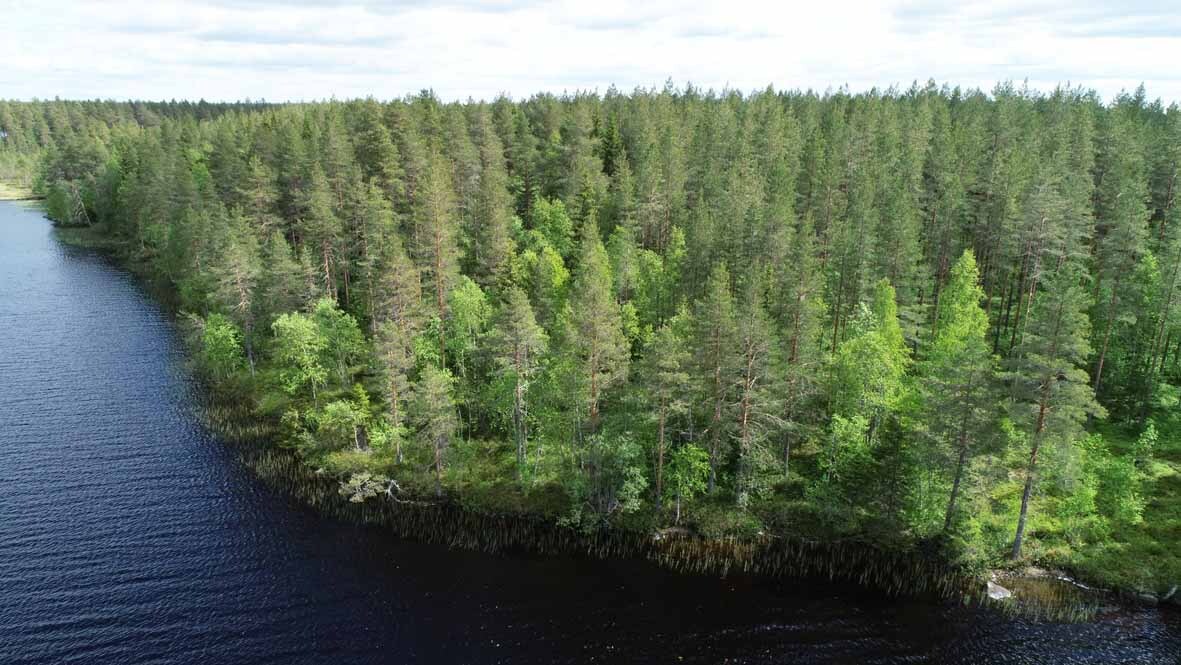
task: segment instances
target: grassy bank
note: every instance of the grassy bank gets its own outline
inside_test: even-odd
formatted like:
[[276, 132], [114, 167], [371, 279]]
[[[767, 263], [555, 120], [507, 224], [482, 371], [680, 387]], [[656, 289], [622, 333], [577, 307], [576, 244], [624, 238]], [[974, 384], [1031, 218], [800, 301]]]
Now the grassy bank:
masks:
[[[1159, 432], [1158, 444], [1146, 475], [1150, 480], [1143, 489], [1143, 496], [1147, 498], [1142, 523], [1133, 525], [1114, 525], [1108, 542], [1083, 548], [1077, 551], [1060, 551], [1047, 560], [1047, 564], [1063, 568], [1096, 585], [1120, 591], [1165, 594], [1174, 585], [1181, 584], [1181, 415], [1173, 412], [1155, 423]], [[1099, 429], [1109, 446], [1122, 454], [1128, 454], [1137, 438], [1137, 432], [1115, 426], [1104, 426]]]

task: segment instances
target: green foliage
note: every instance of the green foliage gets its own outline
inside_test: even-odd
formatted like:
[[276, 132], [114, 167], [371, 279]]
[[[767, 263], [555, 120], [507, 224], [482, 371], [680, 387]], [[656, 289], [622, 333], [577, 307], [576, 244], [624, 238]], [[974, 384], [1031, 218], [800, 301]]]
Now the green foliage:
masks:
[[430, 450], [434, 472], [436, 495], [441, 496], [443, 491], [442, 476], [445, 464], [445, 456], [455, 437], [459, 425], [452, 394], [454, 380], [448, 371], [429, 365], [424, 371], [414, 390], [413, 412], [415, 416], [418, 438]]
[[37, 188], [51, 217], [123, 255], [198, 318], [193, 351], [214, 384], [279, 422], [279, 436], [355, 498], [443, 493], [470, 506], [559, 516], [585, 527], [668, 524], [668, 500], [688, 509], [690, 528], [707, 535], [853, 536], [905, 546], [943, 531], [961, 559], [992, 562], [1025, 537], [1026, 556], [1146, 588], [1176, 573], [1176, 411], [1181, 380], [1181, 213], [1173, 186], [1181, 175], [1181, 120], [1176, 112], [1128, 94], [1105, 106], [1083, 89], [1043, 94], [1004, 83], [988, 93], [931, 86], [874, 92], [717, 94], [688, 88], [445, 104], [430, 94], [384, 103], [365, 100], [294, 105], [0, 101], [0, 179]]
[[450, 293], [448, 298], [450, 317], [448, 321], [450, 332], [448, 336], [448, 348], [449, 354], [461, 368], [466, 366], [468, 359], [477, 351], [493, 312], [492, 306], [482, 289], [472, 280], [465, 276], [461, 276], [456, 286]]
[[708, 452], [695, 444], [685, 444], [674, 449], [670, 457], [664, 491], [666, 499], [673, 502], [676, 507], [676, 522], [680, 522], [683, 505], [689, 503], [706, 489], [710, 470]]
[[591, 472], [565, 484], [571, 499], [571, 512], [563, 518], [565, 524], [590, 530], [602, 525], [604, 520], [614, 515], [624, 515], [638, 511], [642, 506], [648, 484], [643, 448], [629, 433], [607, 432], [588, 437], [585, 453], [585, 466]]
[[1153, 458], [1153, 454], [1158, 445], [1158, 434], [1155, 423], [1149, 419], [1144, 429], [1137, 438], [1132, 450], [1132, 456], [1135, 466], [1139, 469], [1146, 469], [1151, 463]]
[[921, 369], [924, 379], [922, 384], [927, 428], [932, 438], [932, 446], [926, 453], [950, 482], [949, 495], [943, 517], [944, 531], [952, 526], [961, 493], [972, 489], [969, 485], [973, 479], [965, 476], [973, 461], [991, 437], [990, 432], [998, 417], [994, 361], [987, 342], [988, 318], [981, 305], [985, 295], [979, 284], [979, 274], [972, 250], [966, 250], [952, 268], [947, 284], [941, 293], [932, 335]]
[[304, 314], [295, 312], [282, 314], [272, 325], [274, 336], [274, 355], [282, 388], [290, 395], [297, 395], [306, 387], [310, 389], [313, 400], [317, 399], [317, 387], [321, 387], [327, 382], [328, 370], [321, 364], [321, 357], [327, 348], [327, 343], [315, 321]]
[[201, 362], [216, 378], [223, 379], [227, 378], [244, 365], [244, 360], [240, 333], [236, 326], [226, 317], [217, 313], [212, 313], [204, 320], [201, 334], [200, 351]]
[[818, 465], [820, 475], [808, 489], [809, 497], [837, 531], [846, 531], [856, 528], [865, 517], [863, 506], [864, 496], [873, 487], [873, 451], [868, 442], [869, 422], [865, 416], [857, 415], [847, 418], [839, 414], [833, 417]]
[[334, 300], [324, 297], [316, 303], [312, 313], [312, 318], [316, 327], [322, 365], [334, 369], [340, 390], [346, 390], [351, 383], [357, 367], [366, 357], [368, 350], [367, 343], [353, 316], [341, 311]]
[[851, 325], [850, 337], [839, 346], [829, 363], [829, 394], [836, 414], [864, 414], [871, 418], [879, 418], [899, 405], [904, 387], [902, 380], [905, 370], [907, 358], [906, 347], [902, 344], [897, 320], [882, 322], [876, 313], [863, 306]]
[[562, 201], [552, 201], [542, 198], [533, 201], [530, 228], [538, 232], [546, 245], [554, 250], [564, 260], [569, 260], [575, 247], [574, 236], [574, 222], [568, 214], [565, 206]]

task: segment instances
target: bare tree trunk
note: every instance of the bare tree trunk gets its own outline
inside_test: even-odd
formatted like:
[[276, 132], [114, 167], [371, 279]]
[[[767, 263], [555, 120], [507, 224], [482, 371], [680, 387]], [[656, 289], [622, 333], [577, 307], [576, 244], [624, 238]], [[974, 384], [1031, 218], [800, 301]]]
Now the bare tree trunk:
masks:
[[1093, 388], [1094, 394], [1098, 397], [1103, 367], [1107, 351], [1108, 351], [1110, 339], [1113, 327], [1115, 314], [1115, 306], [1117, 299], [1117, 292], [1119, 285], [1118, 275], [1116, 281], [1112, 288], [1112, 294], [1109, 302], [1104, 336], [1100, 354], [1096, 366]]
[[658, 435], [655, 480], [656, 505], [658, 510], [662, 508], [663, 504], [663, 471], [665, 452], [666, 398], [662, 396], [660, 402], [660, 410], [658, 420]]
[[967, 442], [965, 434], [961, 434], [960, 439], [960, 447], [955, 474], [948, 504], [946, 511], [945, 520], [943, 528], [945, 533], [949, 530], [954, 516], [956, 503], [961, 483], [962, 475], [967, 453]]
[[791, 448], [791, 438], [790, 433], [785, 435], [784, 444], [783, 471], [784, 482], [789, 481], [789, 471]]
[[436, 296], [436, 303], [440, 319], [439, 330], [439, 344], [440, 356], [439, 367], [444, 370], [446, 366], [445, 356], [446, 352], [446, 304], [444, 284], [444, 277], [442, 273], [442, 242], [440, 233], [437, 229], [434, 236], [434, 276]]
[[436, 496], [440, 498], [442, 497], [441, 471], [441, 457], [442, 447], [441, 442], [437, 438], [435, 442], [434, 460], [436, 483]]
[[1045, 419], [1048, 408], [1047, 397], [1043, 397], [1041, 403], [1028, 465], [1015, 537], [1010, 558], [1014, 560], [1019, 559], [1024, 536], [1029, 503], [1035, 478], [1037, 457], [1045, 423]]

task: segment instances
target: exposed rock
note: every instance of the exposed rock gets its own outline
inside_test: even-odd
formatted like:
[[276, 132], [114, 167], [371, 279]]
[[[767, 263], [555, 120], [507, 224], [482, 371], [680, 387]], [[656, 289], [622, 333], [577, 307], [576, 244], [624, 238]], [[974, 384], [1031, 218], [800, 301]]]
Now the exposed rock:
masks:
[[1158, 604], [1174, 608], [1181, 608], [1181, 585], [1174, 584], [1169, 587], [1167, 591], [1157, 597], [1158, 602], [1153, 604]]
[[1143, 604], [1153, 606], [1157, 605], [1159, 601], [1155, 595], [1147, 593], [1140, 593], [1135, 596], [1139, 602]]
[[989, 581], [987, 585], [987, 592], [990, 599], [995, 600], [1005, 600], [1012, 597], [1012, 592], [1009, 590], [991, 581]]

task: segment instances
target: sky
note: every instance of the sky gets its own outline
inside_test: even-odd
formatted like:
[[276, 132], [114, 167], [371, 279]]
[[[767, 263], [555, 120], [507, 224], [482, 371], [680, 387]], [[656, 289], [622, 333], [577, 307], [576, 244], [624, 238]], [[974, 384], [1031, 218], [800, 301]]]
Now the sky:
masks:
[[110, 0], [82, 2], [62, 0], [0, 0], [0, 98], [194, 99], [291, 101], [355, 97], [397, 98], [429, 88], [445, 100], [491, 99], [503, 93], [518, 99], [540, 92], [606, 91], [611, 84], [622, 91], [673, 84], [746, 91], [764, 88], [826, 90], [846, 86], [853, 92], [928, 81], [989, 90], [999, 81], [1027, 82], [1041, 91], [1068, 84], [1094, 89], [1106, 99], [1144, 83], [1150, 98], [1181, 102], [1181, 14], [1174, 1], [1130, 0], [1119, 2], [1039, 0], [954, 3], [949, 0], [811, 0], [807, 2], [604, 0], [543, 2], [536, 0]]

